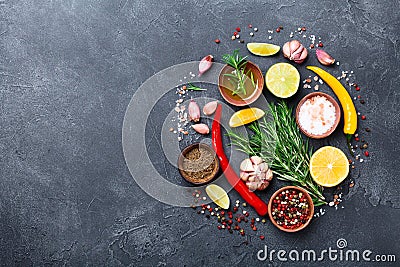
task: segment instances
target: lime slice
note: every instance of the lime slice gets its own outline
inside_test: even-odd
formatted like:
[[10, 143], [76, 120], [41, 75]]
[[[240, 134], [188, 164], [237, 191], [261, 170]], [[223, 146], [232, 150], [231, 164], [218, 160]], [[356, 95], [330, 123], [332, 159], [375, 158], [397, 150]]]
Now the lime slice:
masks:
[[315, 182], [320, 185], [326, 187], [331, 187], [335, 186], [339, 184], [348, 176], [349, 170], [349, 164], [348, 160], [346, 156], [340, 149], [330, 146], [324, 146], [316, 151], [312, 156], [310, 160], [310, 173]]
[[300, 75], [295, 67], [288, 63], [276, 63], [269, 68], [267, 72], [265, 77], [266, 85], [270, 92], [274, 95], [281, 98], [287, 98], [293, 96], [297, 91], [299, 87], [300, 79]]
[[230, 119], [229, 124], [230, 127], [236, 127], [244, 125], [252, 122], [259, 119], [265, 115], [264, 111], [258, 108], [248, 108], [237, 111], [233, 114]]
[[213, 202], [219, 206], [224, 209], [228, 209], [230, 204], [230, 200], [226, 192], [223, 188], [219, 186], [214, 184], [211, 184], [206, 187], [206, 192], [209, 197]]
[[248, 43], [247, 46], [247, 48], [252, 54], [260, 56], [270, 56], [275, 54], [279, 52], [280, 48], [281, 47], [273, 44], [265, 43]]

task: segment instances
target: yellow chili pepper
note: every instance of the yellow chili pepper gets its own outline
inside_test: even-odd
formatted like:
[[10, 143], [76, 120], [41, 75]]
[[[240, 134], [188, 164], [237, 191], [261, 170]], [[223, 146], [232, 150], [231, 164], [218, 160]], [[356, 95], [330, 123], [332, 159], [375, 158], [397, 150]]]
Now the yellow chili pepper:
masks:
[[348, 92], [340, 82], [340, 81], [330, 74], [324, 70], [318, 67], [314, 66], [307, 66], [307, 70], [308, 69], [316, 73], [323, 81], [329, 85], [338, 98], [341, 104], [343, 110], [344, 116], [344, 128], [343, 130], [346, 136], [347, 141], [350, 152], [353, 156], [353, 153], [350, 146], [350, 142], [353, 134], [357, 131], [357, 113], [353, 102]]

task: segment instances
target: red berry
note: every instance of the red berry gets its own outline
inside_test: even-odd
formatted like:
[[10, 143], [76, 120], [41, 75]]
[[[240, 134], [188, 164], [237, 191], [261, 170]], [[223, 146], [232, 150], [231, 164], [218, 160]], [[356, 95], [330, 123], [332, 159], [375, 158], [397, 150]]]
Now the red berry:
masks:
[[361, 117], [362, 120], [365, 120], [366, 118], [365, 114], [364, 116], [363, 114]]
[[221, 225], [218, 225], [217, 227], [220, 231], [222, 229]]
[[365, 151], [364, 154], [366, 157], [369, 157], [369, 152], [367, 151]]
[[239, 28], [238, 26], [236, 29], [237, 32], [240, 32], [241, 30], [240, 26]]

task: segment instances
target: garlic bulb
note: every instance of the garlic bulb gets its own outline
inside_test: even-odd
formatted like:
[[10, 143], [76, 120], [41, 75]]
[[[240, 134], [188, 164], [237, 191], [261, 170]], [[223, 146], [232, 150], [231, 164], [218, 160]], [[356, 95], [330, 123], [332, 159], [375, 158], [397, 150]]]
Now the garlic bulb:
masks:
[[191, 121], [198, 122], [200, 119], [200, 109], [197, 103], [192, 99], [189, 104], [188, 107], [189, 118]]
[[286, 42], [282, 48], [283, 54], [285, 57], [299, 64], [303, 63], [303, 61], [307, 58], [308, 52], [306, 48], [297, 40], [291, 40], [293, 41]]
[[319, 49], [316, 49], [316, 55], [319, 62], [324, 65], [330, 65], [334, 64], [335, 60], [335, 59], [328, 54], [328, 53], [323, 50]]
[[273, 177], [273, 174], [267, 163], [260, 157], [256, 156], [253, 156], [244, 160], [243, 160], [240, 166], [240, 178], [245, 182], [247, 187], [252, 191], [259, 190], [263, 190], [267, 188], [269, 184]]

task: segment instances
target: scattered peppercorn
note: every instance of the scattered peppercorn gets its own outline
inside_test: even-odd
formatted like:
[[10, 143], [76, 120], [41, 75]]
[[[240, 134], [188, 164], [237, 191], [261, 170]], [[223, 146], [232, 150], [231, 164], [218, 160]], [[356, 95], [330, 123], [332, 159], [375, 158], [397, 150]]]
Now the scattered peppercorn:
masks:
[[276, 32], [280, 33], [278, 32], [280, 32], [280, 28], [278, 27], [276, 30]]
[[314, 44], [310, 44], [310, 48], [312, 49], [316, 46]]
[[370, 132], [371, 131], [370, 128], [366, 128], [366, 130], [365, 128], [366, 132]]
[[260, 235], [260, 239], [263, 240], [265, 239], [265, 236], [264, 235]]
[[365, 104], [365, 101], [364, 100], [360, 100], [361, 105], [362, 104]]
[[237, 32], [240, 32], [241, 30], [240, 26], [239, 28], [238, 26], [236, 29]]
[[318, 47], [323, 47], [323, 43], [321, 41], [319, 44], [318, 42]]
[[215, 39], [215, 43], [219, 44], [220, 43], [220, 39]]
[[366, 157], [369, 157], [369, 152], [367, 151], [365, 151], [364, 154]]
[[306, 31], [306, 27], [303, 27], [302, 26], [301, 31]]
[[362, 120], [365, 120], [366, 118], [365, 114], [364, 116], [363, 114], [361, 117]]
[[360, 87], [358, 86], [356, 86], [355, 89], [356, 91], [360, 91]]

